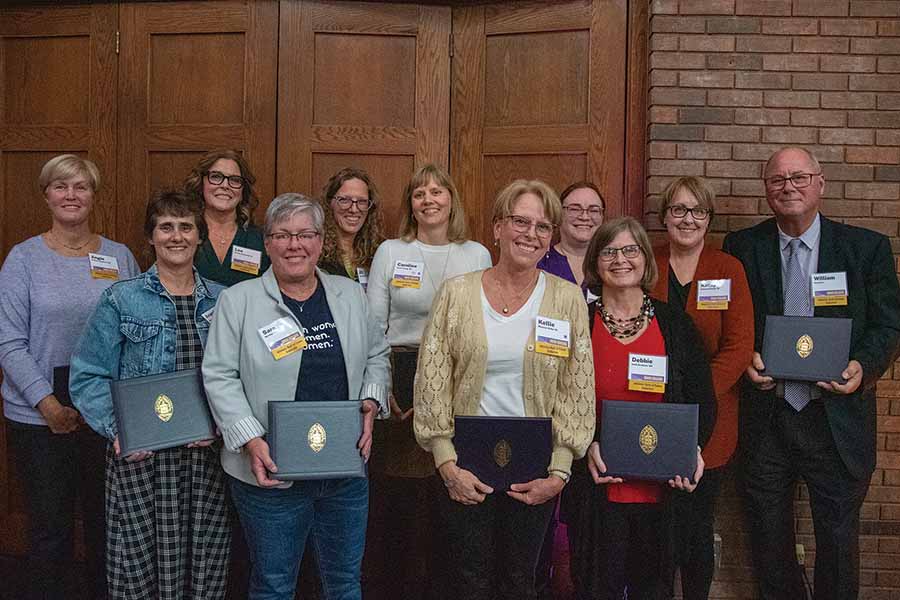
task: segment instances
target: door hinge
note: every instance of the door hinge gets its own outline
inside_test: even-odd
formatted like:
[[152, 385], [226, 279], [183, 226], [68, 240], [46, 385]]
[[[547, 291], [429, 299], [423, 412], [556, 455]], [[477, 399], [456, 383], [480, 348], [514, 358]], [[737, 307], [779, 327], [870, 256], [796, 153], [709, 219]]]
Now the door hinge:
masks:
[[118, 55], [120, 52], [120, 32], [116, 30], [115, 37], [115, 53]]
[[452, 57], [454, 56], [454, 38], [452, 32], [449, 36], [449, 56]]

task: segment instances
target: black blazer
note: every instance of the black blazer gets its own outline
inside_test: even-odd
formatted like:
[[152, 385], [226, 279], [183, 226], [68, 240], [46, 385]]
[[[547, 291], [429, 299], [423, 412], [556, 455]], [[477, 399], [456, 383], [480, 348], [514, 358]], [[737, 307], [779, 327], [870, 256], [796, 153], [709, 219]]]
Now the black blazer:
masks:
[[[821, 216], [821, 231], [817, 272], [846, 272], [849, 293], [848, 306], [815, 307], [814, 314], [818, 317], [840, 317], [853, 319], [850, 356], [863, 366], [863, 380], [859, 389], [848, 397], [823, 391], [823, 402], [836, 446], [849, 472], [856, 478], [869, 478], [875, 466], [876, 415], [875, 384], [896, 358], [900, 341], [900, 293], [894, 260], [888, 238], [873, 231], [836, 222]], [[753, 298], [755, 325], [755, 348], [758, 353], [762, 346], [766, 315], [783, 315], [783, 294], [778, 230], [775, 219], [771, 218], [753, 227], [727, 234], [722, 249], [738, 258], [744, 265]], [[742, 387], [740, 421], [740, 443], [742, 451], [754, 452], [762, 427], [768, 426], [776, 400], [775, 391], [761, 392], [745, 380]]]

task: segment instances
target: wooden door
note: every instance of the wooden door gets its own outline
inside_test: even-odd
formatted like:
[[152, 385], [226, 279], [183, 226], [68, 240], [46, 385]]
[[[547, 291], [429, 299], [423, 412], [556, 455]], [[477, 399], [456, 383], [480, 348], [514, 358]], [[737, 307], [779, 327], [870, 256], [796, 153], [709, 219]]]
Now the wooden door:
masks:
[[609, 215], [622, 214], [625, 199], [626, 61], [628, 29], [626, 0], [578, 0], [565, 2], [518, 2], [454, 8], [453, 19], [453, 53], [451, 139], [451, 168], [464, 200], [472, 229], [486, 245], [491, 239], [491, 206], [498, 191], [515, 178], [542, 179], [559, 191], [578, 179], [594, 180], [605, 196]]
[[382, 195], [387, 237], [396, 236], [400, 198], [413, 168], [428, 161], [447, 166], [449, 142], [450, 7], [405, 4], [350, 2], [281, 1], [279, 67], [278, 192], [298, 192], [317, 196], [330, 176], [344, 166], [364, 167], [372, 176]]
[[142, 228], [146, 203], [154, 189], [180, 184], [201, 155], [213, 148], [233, 148], [243, 153], [257, 177], [256, 191], [262, 203], [255, 220], [262, 220], [261, 212], [274, 193], [278, 6], [274, 0], [254, 1], [127, 3], [120, 7], [121, 55], [119, 82], [120, 113], [118, 171], [120, 192], [116, 215], [120, 236], [147, 265]]
[[[12, 246], [49, 228], [50, 216], [37, 181], [43, 163], [57, 154], [72, 153], [89, 158], [97, 164], [101, 175], [101, 187], [96, 197], [90, 223], [95, 231], [110, 237], [116, 237], [114, 203], [115, 199], [116, 109], [115, 89], [116, 73], [115, 38], [118, 9], [113, 3], [92, 5], [0, 8], [0, 262], [4, 259]], [[26, 552], [24, 507], [13, 448], [8, 455], [4, 427], [0, 427], [0, 554], [20, 554]]]

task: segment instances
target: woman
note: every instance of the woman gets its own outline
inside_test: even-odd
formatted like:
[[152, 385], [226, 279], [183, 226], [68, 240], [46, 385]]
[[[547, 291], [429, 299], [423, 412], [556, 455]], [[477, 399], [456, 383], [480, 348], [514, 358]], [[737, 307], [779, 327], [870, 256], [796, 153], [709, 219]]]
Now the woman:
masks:
[[[70, 154], [53, 157], [43, 167], [37, 182], [51, 215], [51, 229], [12, 247], [0, 271], [0, 366], [3, 372], [2, 395], [10, 448], [14, 448], [22, 472], [28, 519], [29, 561], [29, 585], [32, 598], [62, 598], [66, 596], [66, 573], [72, 561], [73, 533], [73, 497], [80, 496], [83, 512], [89, 594], [92, 599], [105, 597], [103, 487], [103, 439], [81, 428], [82, 419], [77, 410], [53, 393], [68, 390], [68, 381], [54, 381], [54, 368], [68, 366], [79, 334], [104, 290], [117, 279], [126, 279], [140, 273], [130, 250], [91, 231], [89, 220], [95, 195], [100, 189], [100, 175], [94, 163]], [[64, 370], [56, 370], [58, 377], [65, 377]]]
[[[373, 525], [379, 529], [378, 535], [370, 536], [368, 559], [382, 557], [389, 561], [401, 553], [408, 557], [403, 571], [399, 574], [386, 563], [373, 570], [385, 578], [374, 586], [389, 597], [422, 598], [431, 579], [431, 553], [434, 530], [432, 512], [435, 486], [434, 467], [431, 457], [416, 444], [411, 428], [412, 382], [419, 343], [433, 299], [444, 280], [457, 275], [491, 267], [490, 253], [481, 244], [469, 240], [464, 211], [456, 186], [445, 169], [429, 163], [414, 173], [404, 192], [399, 239], [384, 241], [376, 251], [368, 281], [367, 295], [372, 314], [384, 331], [392, 348], [395, 386], [390, 401], [395, 421], [376, 425], [376, 444], [384, 467], [373, 478], [373, 513], [383, 506], [383, 515], [373, 515]], [[419, 274], [411, 287], [398, 287], [394, 276], [398, 273], [398, 261]], [[375, 488], [381, 491], [375, 501]]]
[[110, 441], [107, 452], [107, 571], [111, 598], [170, 600], [220, 598], [224, 596], [229, 534], [222, 473], [211, 440], [165, 450], [121, 455], [109, 383], [115, 379], [125, 379], [199, 367], [212, 313], [221, 287], [198, 276], [193, 266], [194, 255], [205, 235], [201, 204], [183, 191], [160, 191], [149, 201], [143, 230], [155, 256], [155, 262], [143, 275], [111, 286], [103, 294], [80, 339], [72, 359], [71, 386], [73, 400], [92, 429]]
[[[360, 566], [365, 540], [369, 482], [364, 477], [283, 483], [269, 477], [277, 470], [264, 437], [267, 430], [267, 408], [269, 400], [311, 400], [354, 401], [361, 398], [364, 423], [358, 446], [362, 457], [369, 458], [373, 417], [388, 414], [389, 372], [389, 347], [377, 322], [371, 317], [362, 287], [343, 277], [331, 276], [315, 269], [321, 253], [324, 215], [320, 204], [299, 194], [288, 193], [275, 198], [267, 210], [265, 223], [266, 249], [273, 263], [261, 278], [228, 289], [220, 298], [203, 367], [204, 382], [214, 417], [222, 432], [225, 448], [220, 456], [249, 545], [252, 565], [249, 599], [293, 599], [298, 567], [309, 532], [315, 537], [323, 586], [328, 598], [360, 598]], [[278, 321], [294, 332], [316, 332], [316, 342], [276, 360], [258, 331]]]
[[[415, 387], [414, 430], [419, 444], [430, 453], [446, 488], [439, 496], [441, 526], [449, 568], [448, 597], [535, 599], [534, 573], [544, 535], [558, 494], [569, 479], [572, 459], [583, 455], [593, 435], [594, 413], [592, 397], [593, 373], [584, 300], [577, 286], [535, 268], [539, 258], [545, 254], [561, 211], [556, 194], [544, 182], [517, 180], [501, 191], [493, 205], [493, 235], [500, 250], [497, 266], [451, 279], [440, 290], [422, 338]], [[507, 494], [490, 489], [471, 472], [458, 466], [453, 440], [455, 415], [551, 417], [554, 445], [546, 477], [514, 485]], [[538, 353], [535, 344], [535, 326], [538, 315], [570, 328], [567, 358]]]
[[195, 266], [201, 276], [227, 286], [258, 276], [268, 268], [269, 260], [264, 250], [262, 233], [253, 223], [253, 212], [259, 203], [253, 188], [256, 179], [244, 157], [238, 152], [231, 150], [216, 150], [205, 155], [192, 170], [184, 182], [184, 188], [203, 203], [205, 219], [209, 232], [195, 255]]
[[380, 198], [374, 183], [365, 170], [354, 168], [344, 168], [332, 176], [323, 189], [322, 198], [325, 209], [325, 233], [320, 268], [327, 273], [346, 276], [366, 286], [368, 279], [368, 271], [377, 248], [383, 240], [381, 216], [379, 205]]
[[[693, 325], [684, 313], [647, 296], [658, 275], [646, 231], [634, 218], [624, 217], [605, 223], [595, 232], [584, 261], [585, 282], [599, 298], [589, 306], [593, 354], [596, 370], [597, 431], [600, 431], [602, 399], [642, 402], [671, 402], [699, 404], [699, 444], [707, 442], [716, 412], [708, 362], [697, 350], [701, 342]], [[586, 459], [574, 470], [573, 481], [563, 498], [563, 509], [572, 545], [572, 573], [578, 598], [621, 600], [626, 589], [630, 600], [668, 597], [663, 584], [670, 569], [671, 555], [678, 537], [685, 535], [673, 513], [680, 494], [694, 490], [689, 473], [677, 475], [667, 485], [643, 481], [625, 481], [607, 475], [598, 440], [590, 444]], [[667, 380], [664, 393], [629, 390], [628, 382], [629, 354], [667, 357]], [[692, 481], [699, 481], [703, 474], [703, 463], [698, 446], [698, 465]]]
[[598, 227], [602, 224], [605, 210], [605, 202], [597, 186], [589, 181], [579, 181], [567, 187], [560, 196], [563, 212], [563, 219], [559, 231], [559, 242], [551, 247], [538, 264], [539, 268], [581, 286], [584, 279], [582, 266], [585, 253], [592, 236]]
[[[714, 193], [706, 182], [696, 177], [681, 177], [670, 183], [663, 193], [659, 213], [660, 222], [666, 227], [668, 244], [657, 249], [656, 262], [660, 276], [651, 293], [654, 297], [686, 311], [698, 328], [711, 369], [717, 404], [717, 419], [709, 441], [703, 451], [705, 466], [704, 477], [687, 503], [689, 521], [684, 531], [691, 536], [686, 541], [686, 553], [679, 558], [683, 596], [687, 600], [705, 600], [708, 596], [714, 572], [713, 526], [715, 505], [723, 471], [735, 450], [737, 440], [738, 386], [742, 373], [750, 363], [753, 350], [754, 328], [752, 300], [744, 270], [738, 259], [705, 245], [705, 236], [714, 213], [713, 208]], [[726, 304], [710, 302], [711, 294], [721, 293], [721, 281], [729, 281], [730, 300]]]

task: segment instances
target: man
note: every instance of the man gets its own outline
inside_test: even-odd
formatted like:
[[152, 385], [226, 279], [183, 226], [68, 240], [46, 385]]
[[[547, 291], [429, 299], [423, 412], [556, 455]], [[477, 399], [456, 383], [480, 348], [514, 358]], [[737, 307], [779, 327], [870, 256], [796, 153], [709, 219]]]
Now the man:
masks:
[[[876, 461], [876, 382], [896, 358], [900, 336], [900, 289], [888, 238], [876, 232], [831, 221], [819, 213], [825, 179], [814, 155], [802, 148], [786, 148], [773, 153], [764, 170], [766, 197], [775, 217], [750, 228], [727, 235], [722, 248], [743, 262], [752, 292], [755, 316], [755, 350], [752, 365], [747, 368], [741, 399], [740, 441], [743, 471], [743, 493], [751, 528], [751, 546], [762, 599], [795, 600], [806, 597], [795, 553], [793, 501], [798, 477], [808, 485], [816, 540], [815, 599], [857, 599], [859, 583], [858, 533], [860, 511]], [[852, 318], [850, 360], [842, 375], [846, 382], [777, 382], [759, 373], [765, 368], [759, 353], [764, 335], [766, 314]], [[810, 277], [816, 273], [846, 273], [846, 306], [813, 306]]]

